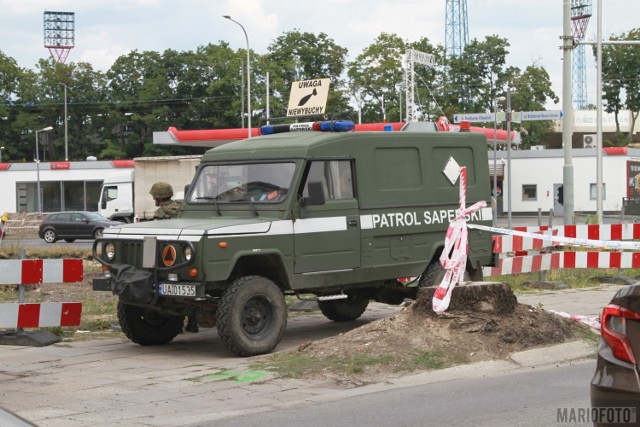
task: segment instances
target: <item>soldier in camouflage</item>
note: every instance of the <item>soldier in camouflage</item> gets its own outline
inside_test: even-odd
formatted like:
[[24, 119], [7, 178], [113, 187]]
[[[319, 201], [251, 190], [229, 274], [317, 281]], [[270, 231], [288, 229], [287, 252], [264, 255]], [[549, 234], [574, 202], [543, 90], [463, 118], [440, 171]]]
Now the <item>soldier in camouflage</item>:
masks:
[[154, 214], [154, 219], [166, 219], [175, 218], [177, 215], [180, 207], [179, 203], [171, 199], [173, 195], [173, 190], [171, 185], [165, 182], [157, 182], [151, 187], [150, 193], [154, 199], [155, 204], [158, 208]]

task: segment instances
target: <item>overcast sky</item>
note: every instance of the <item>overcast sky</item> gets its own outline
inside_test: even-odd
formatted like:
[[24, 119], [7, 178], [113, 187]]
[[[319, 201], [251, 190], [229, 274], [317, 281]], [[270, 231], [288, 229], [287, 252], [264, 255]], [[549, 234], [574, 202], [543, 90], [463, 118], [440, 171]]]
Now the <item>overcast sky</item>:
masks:
[[[446, 0], [325, 0], [317, 2], [286, 0], [0, 0], [0, 50], [17, 61], [20, 67], [33, 68], [39, 59], [49, 57], [43, 38], [43, 11], [76, 12], [75, 46], [67, 62], [88, 62], [96, 69], [106, 71], [117, 57], [133, 51], [194, 50], [199, 46], [226, 40], [233, 49], [244, 48], [246, 44], [241, 28], [221, 15], [230, 15], [246, 28], [251, 49], [263, 55], [269, 43], [285, 32], [293, 30], [316, 33], [324, 32], [338, 44], [348, 48], [350, 58], [354, 58], [382, 32], [394, 33], [408, 41], [415, 41], [424, 36], [435, 44], [444, 44], [445, 8]], [[485, 36], [495, 34], [508, 39], [511, 45], [507, 65], [523, 68], [534, 63], [547, 68], [556, 94], [561, 97], [561, 56], [559, 36], [562, 32], [562, 0], [468, 0], [470, 38], [483, 40]], [[640, 27], [640, 0], [603, 0], [603, 32], [605, 37]], [[595, 67], [591, 51], [588, 47], [589, 102], [594, 103]], [[596, 0], [593, 0], [593, 15], [587, 31], [587, 39], [596, 39]]]

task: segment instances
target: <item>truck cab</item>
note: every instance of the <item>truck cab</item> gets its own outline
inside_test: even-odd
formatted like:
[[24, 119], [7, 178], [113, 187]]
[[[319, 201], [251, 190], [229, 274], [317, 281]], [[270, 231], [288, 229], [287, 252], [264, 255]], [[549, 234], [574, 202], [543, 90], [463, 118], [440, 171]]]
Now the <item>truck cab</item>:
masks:
[[[317, 299], [322, 314], [334, 321], [353, 321], [363, 313], [371, 299], [398, 305], [406, 298], [414, 298], [418, 287], [437, 285], [444, 272], [438, 260], [444, 246], [445, 233], [458, 208], [458, 168], [467, 167], [467, 197], [469, 204], [490, 198], [490, 184], [485, 136], [468, 133], [406, 132], [290, 132], [258, 137], [217, 147], [206, 152], [187, 191], [181, 211], [176, 219], [128, 225], [107, 231], [94, 245], [94, 257], [105, 266], [108, 277], [94, 280], [94, 290], [110, 290], [120, 296], [118, 312], [123, 330], [132, 341], [145, 345], [169, 342], [180, 332], [186, 315], [198, 311], [198, 317], [213, 316], [223, 343], [235, 355], [246, 356], [267, 353], [276, 347], [286, 326], [286, 295]], [[477, 230], [469, 230], [468, 278], [481, 279], [481, 267], [491, 262], [491, 235]], [[490, 226], [491, 208], [473, 213], [467, 220]], [[418, 277], [411, 283], [400, 284], [398, 277]]]
[[104, 180], [98, 207], [98, 213], [103, 216], [109, 219], [126, 223], [131, 223], [134, 215], [134, 198], [133, 187], [135, 174], [133, 170], [115, 172], [106, 176]]

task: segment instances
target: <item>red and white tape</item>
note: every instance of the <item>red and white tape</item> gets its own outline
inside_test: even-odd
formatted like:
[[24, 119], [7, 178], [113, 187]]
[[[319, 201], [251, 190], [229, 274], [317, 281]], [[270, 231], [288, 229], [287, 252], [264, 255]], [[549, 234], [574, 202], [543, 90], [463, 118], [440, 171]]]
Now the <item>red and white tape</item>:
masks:
[[601, 325], [598, 316], [573, 315], [563, 312], [553, 310], [549, 310], [549, 311], [562, 317], [563, 317], [586, 324], [592, 328], [597, 330], [601, 330]]
[[82, 307], [82, 303], [70, 303], [42, 303], [4, 304], [0, 305], [0, 328], [30, 328], [53, 327], [78, 326], [80, 323]]
[[[546, 226], [536, 227], [514, 227], [512, 231], [531, 233], [530, 235], [541, 235], [564, 237], [584, 240], [603, 241], [635, 240], [640, 239], [640, 224], [591, 224], [589, 225], [571, 225], [555, 227], [550, 228]], [[544, 241], [538, 238], [530, 237], [524, 237], [520, 235], [507, 234], [494, 237], [494, 253], [501, 253], [539, 249], [544, 247], [555, 246], [553, 240]]]
[[459, 207], [456, 213], [456, 218], [450, 223], [446, 233], [444, 247], [440, 260], [446, 271], [445, 275], [435, 292], [432, 300], [433, 310], [439, 314], [443, 313], [449, 306], [453, 289], [462, 279], [465, 273], [468, 250], [468, 233], [466, 220], [466, 216], [480, 209], [486, 207], [486, 201], [481, 201], [476, 203], [470, 207], [466, 209], [466, 190], [467, 172], [466, 167], [460, 167], [460, 174]]
[[83, 259], [55, 259], [33, 260], [13, 260], [0, 260], [0, 285], [18, 285], [16, 284], [30, 285], [46, 283], [70, 283], [83, 281]]
[[579, 237], [570, 237], [555, 235], [539, 234], [495, 227], [485, 226], [478, 224], [468, 224], [469, 228], [477, 229], [507, 235], [518, 236], [530, 238], [540, 239], [547, 242], [550, 242], [554, 245], [563, 244], [573, 246], [579, 246], [599, 248], [611, 250], [629, 250], [640, 251], [640, 242], [605, 240], [597, 240]]

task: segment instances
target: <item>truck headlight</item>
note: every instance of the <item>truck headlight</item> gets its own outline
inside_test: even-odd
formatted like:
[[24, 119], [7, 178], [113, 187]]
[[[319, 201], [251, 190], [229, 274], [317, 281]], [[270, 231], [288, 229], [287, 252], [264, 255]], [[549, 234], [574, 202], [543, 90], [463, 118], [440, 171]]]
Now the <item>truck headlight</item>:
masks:
[[185, 246], [183, 249], [183, 253], [184, 259], [188, 261], [191, 259], [192, 255], [192, 250], [190, 246]]
[[104, 254], [105, 258], [109, 261], [113, 261], [115, 258], [115, 245], [111, 242], [109, 242], [104, 245]]

